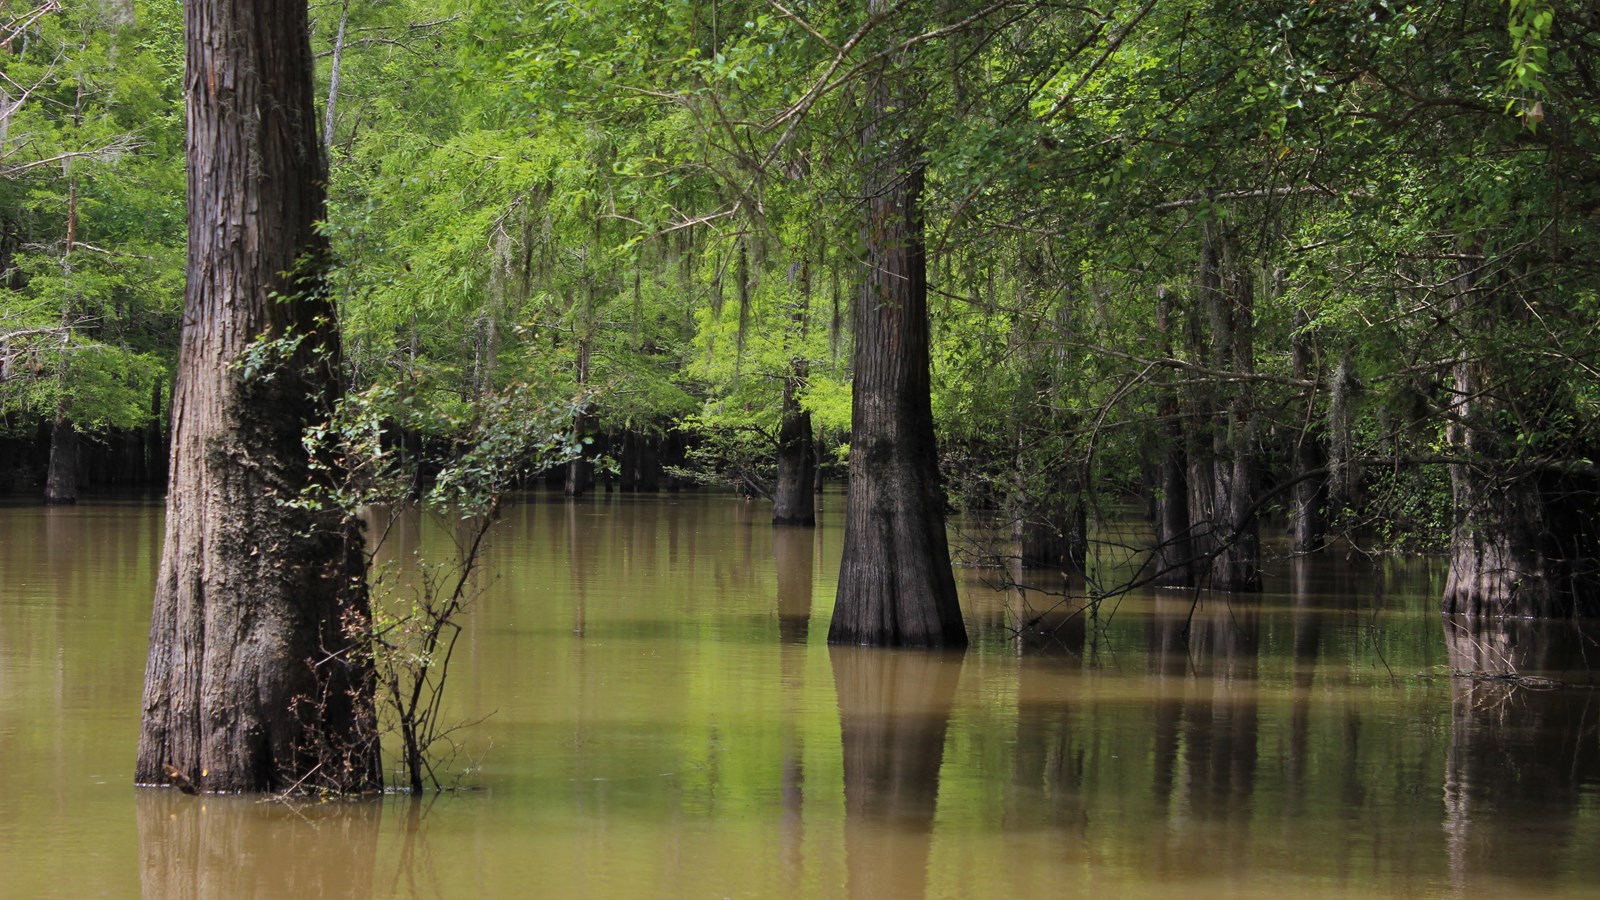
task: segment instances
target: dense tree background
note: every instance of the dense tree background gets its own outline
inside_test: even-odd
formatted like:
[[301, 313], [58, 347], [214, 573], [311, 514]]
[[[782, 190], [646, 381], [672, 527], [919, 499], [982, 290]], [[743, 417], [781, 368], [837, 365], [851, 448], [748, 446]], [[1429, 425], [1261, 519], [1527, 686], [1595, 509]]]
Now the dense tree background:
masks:
[[[352, 384], [390, 386], [412, 404], [393, 440], [411, 448], [435, 439], [493, 388], [532, 380], [587, 399], [583, 427], [615, 468], [578, 461], [551, 486], [652, 491], [715, 481], [768, 497], [791, 485], [777, 518], [792, 520], [799, 446], [832, 478], [842, 474], [851, 433], [852, 306], [865, 284], [863, 119], [887, 60], [905, 97], [890, 137], [918, 142], [931, 326], [931, 396], [944, 489], [953, 505], [997, 516], [1014, 539], [997, 552], [1037, 568], [1083, 572], [1103, 592], [1113, 569], [1138, 581], [1252, 590], [1264, 559], [1323, 546], [1449, 552], [1448, 612], [1566, 615], [1600, 605], [1600, 475], [1597, 469], [1600, 171], [1599, 13], [1575, 2], [1111, 2], [1091, 7], [1001, 0], [502, 3], [338, 0], [311, 7], [331, 172], [328, 234]], [[19, 490], [44, 492], [52, 435], [82, 434], [78, 481], [159, 483], [149, 426], [165, 419], [182, 276], [178, 25], [170, 8], [66, 1], [4, 12], [0, 91], [0, 477]]]

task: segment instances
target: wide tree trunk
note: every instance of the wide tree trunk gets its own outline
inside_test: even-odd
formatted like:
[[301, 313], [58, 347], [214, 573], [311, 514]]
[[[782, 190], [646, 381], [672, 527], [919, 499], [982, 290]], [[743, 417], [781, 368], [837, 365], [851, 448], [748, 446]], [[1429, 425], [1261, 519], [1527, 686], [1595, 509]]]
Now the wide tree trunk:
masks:
[[[1570, 407], [1560, 387], [1533, 365], [1516, 371], [1503, 350], [1489, 351], [1464, 345], [1452, 370], [1453, 392], [1445, 433], [1456, 461], [1449, 466], [1454, 514], [1450, 564], [1442, 604], [1443, 612], [1475, 618], [1494, 616], [1544, 618], [1600, 614], [1600, 479], [1587, 464], [1571, 466], [1552, 455], [1591, 459], [1595, 448], [1563, 446], [1553, 440], [1543, 454], [1532, 453], [1514, 430], [1557, 432]], [[1472, 263], [1481, 251], [1465, 253], [1452, 301], [1455, 315], [1470, 337], [1488, 338], [1526, 312], [1477, 278]]]
[[136, 778], [141, 783], [165, 782], [174, 769], [203, 791], [273, 791], [297, 787], [352, 791], [376, 788], [380, 780], [371, 679], [358, 648], [367, 616], [361, 536], [340, 514], [290, 506], [315, 477], [301, 439], [306, 426], [326, 415], [339, 391], [339, 345], [333, 305], [322, 284], [327, 249], [315, 226], [324, 216], [325, 167], [315, 121], [306, 7], [301, 0], [189, 0], [186, 9], [188, 148], [189, 265], [182, 341], [172, 408], [172, 453], [164, 550], [154, 603]]
[[[864, 169], [866, 273], [854, 312], [855, 337], [852, 427], [844, 545], [836, 603], [829, 633], [829, 642], [898, 646], [964, 646], [967, 640], [950, 563], [930, 396], [930, 332], [920, 197], [925, 177], [920, 149], [900, 134], [912, 95], [893, 87], [897, 75], [886, 66], [872, 78], [861, 141]], [[885, 0], [870, 0], [869, 9], [876, 15], [890, 4]]]
[[816, 521], [814, 480], [816, 467], [815, 446], [810, 414], [797, 403], [796, 392], [805, 374], [803, 361], [796, 361], [784, 383], [782, 415], [778, 440], [777, 469], [772, 520], [775, 525], [815, 526]]

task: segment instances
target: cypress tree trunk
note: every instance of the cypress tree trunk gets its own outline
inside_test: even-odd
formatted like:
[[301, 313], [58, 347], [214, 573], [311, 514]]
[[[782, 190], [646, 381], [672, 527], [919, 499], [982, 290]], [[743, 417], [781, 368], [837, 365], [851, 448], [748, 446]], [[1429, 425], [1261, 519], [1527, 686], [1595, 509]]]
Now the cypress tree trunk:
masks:
[[[1247, 380], [1234, 384], [1225, 405], [1226, 419], [1213, 433], [1211, 532], [1215, 537], [1209, 584], [1214, 589], [1232, 591], [1258, 591], [1261, 587], [1259, 568], [1259, 523], [1251, 511], [1256, 495], [1254, 397]], [[1253, 373], [1253, 286], [1241, 260], [1236, 238], [1225, 226], [1209, 223], [1205, 226], [1201, 286], [1202, 301], [1209, 313], [1214, 360], [1240, 374]]]
[[[910, 91], [897, 89], [895, 73], [885, 66], [872, 78], [861, 141], [864, 169], [866, 273], [854, 312], [855, 335], [852, 428], [844, 547], [836, 603], [828, 638], [830, 642], [898, 646], [963, 646], [967, 643], [949, 559], [930, 395], [930, 343], [922, 217], [919, 202], [925, 176], [920, 149], [900, 134], [903, 115], [913, 101]], [[878, 15], [889, 5], [888, 0], [869, 0], [869, 11]]]
[[[1157, 403], [1167, 443], [1156, 470], [1156, 491], [1153, 515], [1156, 544], [1153, 561], [1153, 584], [1160, 586], [1187, 587], [1193, 584], [1189, 490], [1187, 481], [1188, 463], [1185, 453], [1185, 422], [1176, 388], [1169, 384], [1162, 387]], [[1170, 292], [1162, 289], [1158, 298], [1157, 324], [1164, 356], [1173, 356], [1173, 348], [1171, 335], [1174, 311]]]
[[1022, 510], [1019, 532], [1020, 565], [1024, 569], [1040, 569], [1055, 570], [1065, 575], [1084, 573], [1087, 554], [1087, 510], [1077, 478], [1067, 471], [1057, 469], [1051, 472], [1042, 497], [1031, 495], [1025, 491], [1020, 498]]
[[[1293, 471], [1297, 481], [1292, 490], [1291, 507], [1291, 547], [1295, 553], [1308, 553], [1321, 548], [1326, 534], [1326, 510], [1327, 486], [1325, 477], [1315, 477], [1308, 474], [1322, 468], [1326, 461], [1325, 442], [1314, 409], [1316, 393], [1311, 393], [1300, 433], [1295, 443]], [[1310, 319], [1303, 310], [1296, 310], [1294, 317], [1296, 331], [1291, 350], [1293, 376], [1301, 380], [1311, 380], [1317, 377], [1313, 348], [1309, 336], [1304, 333]]]
[[1554, 617], [1572, 614], [1571, 598], [1564, 596], [1540, 545], [1546, 530], [1538, 482], [1529, 472], [1513, 473], [1500, 459], [1499, 437], [1489, 423], [1496, 405], [1489, 395], [1489, 362], [1463, 355], [1453, 368], [1455, 399], [1446, 433], [1455, 454], [1465, 460], [1449, 465], [1455, 521], [1452, 533], [1451, 556], [1442, 605], [1443, 613], [1475, 617], [1501, 616]]
[[[585, 495], [593, 486], [594, 468], [592, 458], [586, 453], [571, 460], [567, 465], [564, 492], [566, 496], [576, 498]], [[588, 386], [590, 364], [589, 341], [585, 339], [579, 341], [577, 351], [577, 376], [580, 389], [584, 389]], [[578, 417], [577, 430], [579, 437], [593, 437], [596, 426], [595, 417], [589, 412], [586, 404], [582, 414]]]
[[1527, 313], [1525, 304], [1513, 303], [1492, 285], [1479, 284], [1474, 273], [1483, 251], [1474, 248], [1464, 255], [1452, 300], [1455, 316], [1467, 335], [1485, 341], [1486, 347], [1463, 346], [1452, 371], [1454, 399], [1448, 411], [1446, 434], [1456, 461], [1450, 465], [1454, 514], [1450, 564], [1442, 604], [1443, 612], [1476, 618], [1495, 616], [1542, 618], [1595, 615], [1600, 608], [1600, 478], [1587, 465], [1567, 466], [1566, 460], [1593, 458], [1595, 448], [1554, 440], [1538, 455], [1529, 450], [1511, 429], [1554, 432], [1572, 408], [1554, 377], [1535, 366], [1514, 370], [1503, 347], [1493, 348], [1494, 329], [1513, 326]]
[[78, 495], [79, 441], [76, 429], [70, 420], [58, 414], [51, 430], [50, 450], [44, 497], [45, 504], [63, 505], [76, 503]]
[[163, 556], [154, 603], [136, 778], [141, 783], [164, 781], [170, 765], [203, 791], [266, 791], [301, 786], [351, 791], [375, 788], [380, 780], [370, 671], [345, 651], [367, 618], [361, 536], [340, 514], [289, 507], [313, 477], [301, 439], [305, 426], [323, 417], [339, 392], [339, 346], [332, 303], [322, 284], [327, 249], [314, 224], [324, 217], [324, 164], [314, 115], [307, 10], [302, 0], [189, 0], [186, 9], [188, 144], [189, 263], [183, 334], [172, 409], [172, 459]]
[[[815, 484], [817, 459], [810, 413], [801, 407], [796, 394], [806, 381], [809, 371], [807, 359], [796, 355], [790, 361], [788, 374], [784, 381], [773, 513], [773, 525], [815, 526]], [[791, 304], [790, 337], [803, 340], [807, 329], [807, 318], [810, 302], [810, 259], [804, 257], [790, 266], [790, 281], [796, 288], [797, 299]]]
[[805, 376], [803, 361], [796, 360], [792, 365], [791, 375], [784, 382], [782, 414], [778, 442], [777, 472], [774, 492], [773, 525], [814, 526], [816, 522], [814, 481], [816, 466], [815, 445], [809, 412], [801, 408], [795, 395], [801, 381]]

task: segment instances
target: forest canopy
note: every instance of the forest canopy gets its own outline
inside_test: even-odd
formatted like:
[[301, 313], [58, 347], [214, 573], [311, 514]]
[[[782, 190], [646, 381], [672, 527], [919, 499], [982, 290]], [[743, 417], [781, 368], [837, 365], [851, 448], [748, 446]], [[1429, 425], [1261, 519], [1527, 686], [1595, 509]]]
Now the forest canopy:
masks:
[[[780, 448], [801, 446], [833, 477], [850, 454], [853, 310], [867, 284], [869, 161], [894, 155], [922, 178], [915, 211], [925, 241], [933, 419], [948, 502], [1011, 522], [1023, 563], [1081, 569], [1090, 520], [1135, 511], [1151, 521], [1144, 581], [1248, 590], [1258, 586], [1263, 531], [1288, 529], [1294, 553], [1342, 540], [1364, 550], [1448, 550], [1447, 612], [1567, 615], [1600, 607], [1600, 277], [1600, 81], [1600, 10], [1578, 2], [1106, 2], [731, 0], [533, 2], [331, 0], [310, 5], [323, 145], [329, 163], [327, 236], [350, 387], [383, 387], [408, 404], [393, 440], [412, 448], [443, 439], [483, 399], [519, 383], [584, 401], [578, 426], [617, 471], [579, 459], [557, 477], [575, 495], [602, 478], [638, 491], [693, 481], [778, 493]], [[184, 204], [181, 15], [171, 0], [31, 0], [0, 11], [0, 486], [67, 499], [80, 484], [161, 483], [183, 286]]]

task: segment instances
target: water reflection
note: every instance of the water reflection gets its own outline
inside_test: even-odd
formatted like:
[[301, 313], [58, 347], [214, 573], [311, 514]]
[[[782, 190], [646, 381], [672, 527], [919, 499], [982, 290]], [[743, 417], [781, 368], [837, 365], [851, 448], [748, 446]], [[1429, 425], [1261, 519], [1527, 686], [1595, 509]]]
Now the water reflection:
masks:
[[1074, 577], [1023, 570], [1019, 559], [1008, 563], [1009, 577], [1005, 586], [1006, 608], [1016, 650], [1023, 654], [1067, 654], [1081, 656], [1085, 647], [1089, 616], [1083, 596], [1081, 576]]
[[1444, 821], [1452, 884], [1459, 889], [1492, 878], [1515, 878], [1526, 886], [1553, 886], [1573, 855], [1592, 851], [1592, 830], [1578, 840], [1580, 799], [1600, 781], [1600, 698], [1594, 689], [1597, 645], [1581, 625], [1570, 622], [1514, 621], [1479, 623], [1447, 618], [1443, 626], [1452, 671], [1450, 740], [1445, 758]]
[[805, 830], [805, 747], [803, 731], [795, 726], [795, 711], [804, 701], [806, 646], [808, 638], [814, 582], [817, 529], [780, 527], [771, 529], [776, 580], [779, 641], [779, 662], [785, 715], [780, 726], [780, 741], [782, 749], [780, 796], [782, 813], [779, 821], [780, 867], [784, 885], [802, 885], [805, 872], [804, 858]]
[[1156, 676], [1154, 802], [1166, 813], [1168, 827], [1157, 834], [1157, 870], [1175, 875], [1209, 870], [1219, 865], [1244, 866], [1249, 833], [1244, 826], [1252, 816], [1259, 748], [1257, 682], [1260, 660], [1260, 600], [1247, 595], [1194, 597], [1181, 595], [1159, 601], [1146, 627], [1148, 665]]
[[[190, 798], [129, 788], [161, 507], [0, 508], [0, 761], [10, 777], [0, 797], [0, 860], [5, 896], [416, 896], [618, 896], [910, 897], [1157, 896], [1593, 896], [1600, 856], [1590, 852], [1600, 823], [1600, 695], [1594, 689], [1445, 677], [1449, 669], [1585, 682], [1597, 650], [1568, 625], [1452, 636], [1441, 628], [1430, 562], [1386, 559], [1380, 569], [1330, 557], [1283, 563], [1260, 599], [1200, 595], [1168, 591], [1130, 594], [1098, 621], [1044, 620], [1053, 644], [1017, 641], [1015, 612], [1055, 601], [1045, 589], [1019, 596], [986, 589], [998, 570], [963, 569], [964, 607], [989, 626], [963, 659], [828, 649], [808, 615], [825, 622], [838, 563], [838, 526], [773, 531], [757, 506], [720, 495], [685, 495], [674, 501], [617, 496], [569, 505], [557, 496], [506, 507], [452, 672], [450, 720], [478, 720], [459, 765], [483, 765], [467, 782], [484, 788], [425, 807], [330, 804], [299, 812], [233, 798]], [[396, 520], [386, 555], [400, 584], [414, 578], [413, 550], [447, 565], [453, 554], [452, 522], [411, 512]]]
[[855, 898], [924, 897], [945, 738], [962, 664], [960, 654], [833, 648], [829, 652], [838, 699], [844, 770], [846, 860], [848, 895]]
[[290, 804], [244, 797], [192, 797], [170, 790], [137, 790], [134, 802], [139, 838], [140, 877], [143, 897], [153, 900], [312, 897], [341, 898], [372, 898], [382, 804], [375, 800], [322, 803]]
[[816, 539], [816, 528], [785, 528], [772, 529], [774, 565], [776, 570], [778, 615], [780, 640], [785, 644], [803, 644], [807, 641], [814, 585], [815, 559], [813, 550]]

